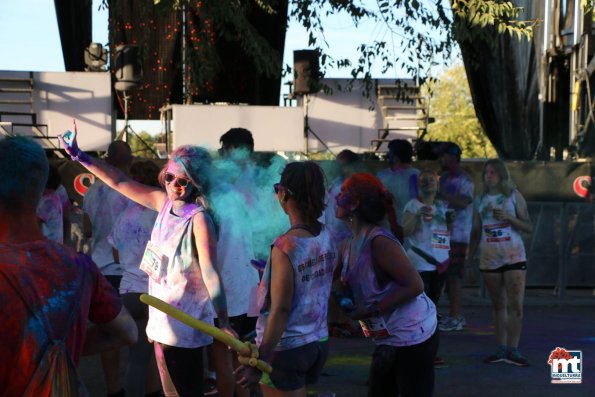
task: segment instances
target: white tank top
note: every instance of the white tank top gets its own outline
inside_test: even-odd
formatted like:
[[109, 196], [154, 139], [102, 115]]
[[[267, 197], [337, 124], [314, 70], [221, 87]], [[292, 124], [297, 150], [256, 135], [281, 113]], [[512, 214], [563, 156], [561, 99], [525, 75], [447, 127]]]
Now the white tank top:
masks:
[[493, 270], [505, 265], [526, 261], [526, 254], [524, 245], [520, 233], [515, 229], [511, 227], [510, 223], [496, 220], [493, 216], [493, 209], [502, 209], [507, 213], [516, 217], [516, 201], [515, 196], [517, 192], [513, 191], [511, 196], [507, 198], [504, 194], [492, 195], [483, 195], [476, 199], [476, 208], [482, 222], [480, 249], [480, 263], [479, 268], [483, 270]]
[[[157, 217], [151, 236], [151, 241], [156, 244], [167, 258], [167, 266], [164, 276], [159, 283], [149, 277], [149, 293], [192, 316], [213, 325], [213, 311], [209, 295], [203, 280], [199, 262], [194, 245], [192, 217], [205, 209], [193, 203], [188, 203], [181, 208], [180, 215], [173, 215], [172, 210], [172, 201], [167, 199]], [[152, 307], [149, 307], [149, 319], [147, 327], [147, 334], [151, 339], [167, 345], [188, 348], [194, 348], [209, 345], [212, 341], [211, 337], [188, 326]]]

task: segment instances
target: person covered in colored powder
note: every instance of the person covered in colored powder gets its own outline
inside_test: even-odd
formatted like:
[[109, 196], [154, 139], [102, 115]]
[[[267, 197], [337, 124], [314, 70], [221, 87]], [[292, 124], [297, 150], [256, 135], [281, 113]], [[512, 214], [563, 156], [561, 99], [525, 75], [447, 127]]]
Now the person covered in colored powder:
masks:
[[[126, 197], [111, 188], [100, 180], [96, 180], [89, 188], [83, 198], [83, 229], [87, 238], [91, 238], [91, 256], [104, 275], [118, 292], [122, 276], [122, 267], [118, 261], [113, 255], [112, 247], [108, 241], [108, 236], [112, 231], [114, 223], [130, 202]], [[108, 397], [124, 397], [124, 391], [119, 369], [120, 365], [120, 351], [102, 352], [101, 361]], [[108, 146], [106, 162], [124, 172], [128, 174], [132, 158], [131, 147], [125, 141], [114, 141]]]
[[[255, 257], [253, 245], [253, 231], [249, 216], [255, 205], [256, 173], [253, 157], [254, 143], [252, 133], [244, 128], [232, 128], [224, 133], [220, 138], [221, 147], [219, 151], [220, 156], [214, 163], [214, 168], [218, 169], [216, 181], [213, 181], [212, 193], [214, 210], [219, 224], [219, 237], [217, 247], [217, 266], [224, 284], [228, 307], [229, 320], [232, 327], [241, 337], [254, 334], [257, 318], [255, 314], [249, 315], [250, 298], [256, 294], [259, 282], [259, 273], [250, 263]], [[211, 358], [215, 368], [218, 397], [227, 397], [249, 397], [250, 391], [237, 386], [234, 377], [233, 370], [239, 366], [236, 355], [223, 343], [215, 341], [211, 347], [212, 353]]]
[[[235, 336], [228, 323], [227, 308], [223, 286], [216, 265], [216, 227], [209, 212], [208, 193], [211, 158], [206, 150], [195, 146], [181, 146], [172, 152], [169, 160], [159, 174], [159, 181], [166, 190], [140, 183], [102, 161], [91, 157], [79, 149], [75, 138], [70, 145], [61, 137], [64, 147], [73, 160], [78, 161], [109, 186], [137, 203], [159, 212], [141, 266], [149, 276], [149, 293], [154, 296], [200, 320], [213, 325], [212, 307], [216, 310], [220, 328]], [[212, 343], [212, 338], [151, 307], [146, 335], [153, 341], [163, 389], [166, 396], [194, 396], [203, 394], [203, 348]]]
[[340, 192], [342, 186], [345, 180], [356, 171], [361, 164], [360, 158], [358, 154], [346, 149], [340, 152], [336, 158], [336, 162], [339, 169], [339, 174], [330, 184], [327, 190], [327, 195], [326, 200], [327, 206], [324, 212], [324, 222], [331, 233], [337, 245], [344, 239], [350, 236], [351, 232], [346, 222], [336, 218], [335, 214], [336, 208], [335, 198]]
[[460, 164], [462, 150], [458, 145], [452, 142], [446, 142], [437, 148], [440, 164], [444, 172], [440, 177], [438, 198], [448, 203], [449, 209], [453, 210], [453, 224], [450, 239], [449, 264], [447, 270], [440, 276], [445, 278], [446, 290], [449, 302], [449, 314], [440, 317], [439, 331], [454, 331], [461, 330], [467, 322], [461, 312], [462, 293], [462, 279], [464, 275], [464, 267], [470, 235], [472, 221], [474, 185], [471, 176], [463, 170]]
[[57, 190], [61, 184], [60, 176], [55, 166], [50, 165], [48, 178], [44, 192], [37, 208], [37, 213], [41, 226], [42, 233], [49, 239], [62, 244], [64, 241], [64, 206], [60, 195]]
[[259, 383], [264, 396], [306, 396], [306, 384], [316, 383], [328, 355], [327, 309], [337, 254], [330, 234], [324, 225], [317, 221], [324, 209], [325, 188], [323, 171], [313, 161], [289, 163], [283, 170], [280, 181], [274, 187], [279, 203], [288, 216], [292, 227], [274, 241], [260, 286], [259, 297], [261, 312], [257, 324], [257, 344], [259, 348], [259, 358], [270, 363], [273, 369], [271, 375], [264, 375], [254, 367], [242, 366], [237, 370], [241, 378], [239, 384], [246, 388]]
[[[54, 388], [66, 395], [70, 392], [86, 394], [75, 369], [82, 354], [93, 354], [136, 342], [137, 330], [133, 320], [123, 306], [116, 292], [89, 257], [44, 237], [37, 222], [36, 210], [48, 177], [48, 163], [43, 147], [29, 139], [21, 137], [8, 137], [0, 141], [0, 303], [5, 317], [0, 332], [0, 396], [51, 396]], [[73, 383], [64, 383], [65, 376], [70, 376]]]
[[521, 233], [531, 233], [532, 225], [525, 200], [519, 191], [515, 189], [508, 170], [504, 162], [498, 159], [490, 159], [484, 165], [482, 176], [484, 192], [475, 199], [469, 258], [471, 263], [479, 246], [479, 269], [482, 274], [486, 288], [491, 299], [494, 316], [496, 338], [498, 345], [496, 353], [486, 358], [483, 362], [490, 363], [504, 362], [524, 367], [529, 365], [529, 361], [519, 352], [518, 348], [522, 327], [523, 305], [526, 277], [526, 253]]
[[407, 254], [411, 262], [419, 273], [424, 283], [424, 293], [437, 305], [444, 284], [439, 275], [443, 273], [448, 265], [450, 242], [450, 230], [452, 226], [450, 213], [445, 202], [436, 198], [438, 187], [438, 177], [434, 170], [424, 168], [419, 175], [419, 197], [408, 202], [405, 207], [403, 218], [403, 228], [406, 240], [408, 244]]
[[368, 396], [374, 397], [381, 396], [423, 397], [432, 395], [434, 387], [434, 362], [439, 342], [435, 304], [425, 295], [423, 282], [398, 240], [387, 230], [377, 225], [388, 215], [390, 224], [396, 222], [391, 195], [374, 175], [366, 173], [356, 173], [346, 180], [337, 199], [337, 217], [349, 221], [353, 236], [344, 242], [340, 251], [340, 260], [336, 273], [340, 278], [343, 296], [354, 301], [352, 307], [343, 306], [350, 317], [359, 321], [365, 336], [371, 338], [376, 345], [370, 369]]
[[[119, 214], [107, 239], [114, 249], [114, 257], [121, 266], [123, 273], [119, 288], [122, 299], [124, 304], [136, 322], [139, 333], [138, 342], [131, 346], [124, 384], [127, 397], [161, 396], [161, 384], [155, 358], [153, 346], [149, 343], [145, 329], [148, 321], [148, 307], [139, 300], [140, 295], [148, 292], [148, 275], [139, 268], [147, 244], [150, 239], [153, 226], [157, 217], [157, 212], [132, 201], [128, 201], [127, 207]], [[130, 176], [135, 180], [143, 184], [159, 188], [158, 175], [161, 169], [149, 159], [133, 163], [130, 168]]]
[[391, 232], [403, 243], [402, 224], [402, 218], [405, 205], [412, 199], [416, 198], [418, 194], [417, 181], [420, 170], [412, 166], [413, 148], [410, 142], [404, 139], [394, 139], [389, 142], [387, 155], [389, 163], [389, 167], [379, 172], [377, 176], [385, 187], [393, 196], [393, 204], [395, 208], [397, 224]]

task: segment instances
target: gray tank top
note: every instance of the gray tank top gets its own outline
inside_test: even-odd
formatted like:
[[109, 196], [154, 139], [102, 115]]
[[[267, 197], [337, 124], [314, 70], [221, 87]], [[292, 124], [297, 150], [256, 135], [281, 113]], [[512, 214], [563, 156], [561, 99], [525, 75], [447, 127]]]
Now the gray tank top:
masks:
[[[302, 346], [328, 337], [327, 319], [328, 303], [333, 277], [333, 271], [337, 256], [336, 248], [327, 229], [323, 226], [319, 235], [315, 237], [298, 237], [285, 234], [277, 238], [272, 244], [289, 257], [293, 268], [294, 282], [294, 292], [292, 304], [286, 328], [275, 350], [286, 350]], [[270, 298], [269, 294], [271, 271], [271, 262], [269, 258], [259, 289], [259, 305], [261, 312], [257, 324], [257, 344], [260, 345], [269, 316]]]
[[[350, 266], [349, 258], [351, 255], [350, 248], [352, 244], [348, 244], [343, 252], [343, 258], [342, 280], [347, 282], [352, 291], [355, 304], [366, 306], [376, 304], [390, 294], [400, 286], [396, 282], [391, 280], [382, 286], [378, 281], [374, 268], [372, 252], [372, 240], [377, 237], [383, 236], [395, 242], [402, 249], [400, 244], [391, 233], [381, 227], [374, 227], [368, 234], [361, 243], [359, 253], [353, 253], [358, 256], [353, 259]], [[391, 312], [384, 313], [380, 316], [386, 327], [388, 335], [380, 337], [373, 337], [374, 342], [379, 345], [404, 346], [409, 346], [421, 343], [428, 339], [435, 331], [437, 324], [436, 307], [423, 292], [410, 301], [399, 306]], [[399, 267], [399, 262], [394, 264]]]
[[[165, 275], [162, 280], [158, 283], [149, 277], [149, 293], [194, 317], [213, 325], [213, 311], [209, 295], [203, 280], [199, 262], [195, 253], [192, 218], [198, 213], [204, 211], [203, 207], [193, 203], [188, 203], [181, 208], [181, 215], [172, 214], [172, 201], [167, 199], [156, 220], [151, 236], [151, 241], [159, 246], [162, 252], [167, 258], [167, 266]], [[151, 339], [167, 345], [188, 348], [193, 348], [208, 345], [213, 341], [211, 337], [188, 326], [152, 307], [149, 307], [149, 319], [147, 327], [147, 334]]]

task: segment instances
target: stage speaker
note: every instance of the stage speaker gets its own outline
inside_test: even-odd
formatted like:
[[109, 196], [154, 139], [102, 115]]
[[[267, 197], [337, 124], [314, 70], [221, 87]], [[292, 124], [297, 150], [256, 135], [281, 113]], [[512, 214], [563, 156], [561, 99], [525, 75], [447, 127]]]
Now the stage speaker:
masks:
[[116, 80], [115, 89], [119, 91], [128, 91], [136, 89], [142, 81], [142, 70], [138, 55], [139, 51], [138, 46], [126, 45], [120, 45], [116, 47], [114, 64], [115, 76]]
[[317, 50], [296, 50], [294, 53], [294, 88], [293, 92], [296, 94], [309, 94], [318, 92], [320, 75], [319, 68], [319, 54]]

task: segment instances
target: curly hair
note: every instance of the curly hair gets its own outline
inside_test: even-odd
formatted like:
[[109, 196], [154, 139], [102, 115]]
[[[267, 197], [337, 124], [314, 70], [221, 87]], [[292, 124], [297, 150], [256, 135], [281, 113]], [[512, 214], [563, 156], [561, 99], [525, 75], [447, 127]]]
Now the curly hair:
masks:
[[326, 206], [325, 201], [325, 179], [323, 171], [317, 164], [312, 161], [306, 161], [304, 162], [295, 162], [287, 164], [282, 172], [280, 182], [285, 188], [289, 189], [291, 198], [297, 203], [299, 209], [307, 220], [314, 223], [322, 214]]
[[355, 173], [348, 178], [344, 183], [342, 189], [349, 192], [352, 202], [359, 201], [359, 205], [355, 210], [355, 214], [368, 223], [377, 223], [387, 217], [391, 230], [396, 237], [399, 232], [393, 202], [392, 194], [388, 191], [377, 177], [369, 173]]
[[194, 188], [191, 197], [198, 204], [208, 210], [210, 207], [207, 197], [210, 186], [209, 178], [211, 174], [211, 157], [208, 151], [201, 147], [189, 145], [185, 145], [179, 147], [171, 153], [169, 161], [160, 172], [158, 178], [160, 184], [165, 188], [165, 175], [169, 162], [174, 162], [181, 164], [186, 174], [190, 180]]

